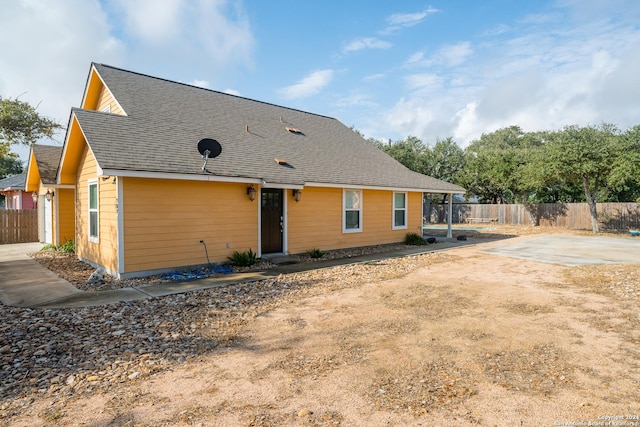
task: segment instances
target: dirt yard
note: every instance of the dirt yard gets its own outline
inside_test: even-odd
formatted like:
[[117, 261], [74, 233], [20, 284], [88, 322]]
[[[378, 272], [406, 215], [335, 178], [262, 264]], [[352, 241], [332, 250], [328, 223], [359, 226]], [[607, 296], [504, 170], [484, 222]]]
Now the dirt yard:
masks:
[[[519, 426], [640, 425], [640, 317], [637, 306], [640, 299], [640, 265], [570, 268], [483, 254], [475, 246], [448, 251], [410, 274], [384, 281], [359, 283], [322, 292], [283, 304], [246, 322], [233, 343], [153, 374], [114, 386], [107, 391], [80, 396], [32, 396], [32, 410], [11, 420], [11, 425], [168, 426]], [[370, 268], [385, 268], [383, 261]]]

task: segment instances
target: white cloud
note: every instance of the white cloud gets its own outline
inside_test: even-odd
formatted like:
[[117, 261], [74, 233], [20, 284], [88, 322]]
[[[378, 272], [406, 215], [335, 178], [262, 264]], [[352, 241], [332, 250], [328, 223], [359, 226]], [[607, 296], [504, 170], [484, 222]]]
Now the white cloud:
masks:
[[436, 65], [442, 65], [448, 67], [455, 67], [461, 65], [471, 57], [474, 52], [469, 41], [464, 41], [455, 44], [451, 44], [443, 46], [436, 50], [433, 54], [428, 57], [425, 57], [425, 52], [419, 51], [413, 54], [405, 61], [404, 66], [413, 68], [418, 67], [430, 67]]
[[306, 97], [316, 94], [324, 87], [330, 83], [333, 77], [333, 70], [327, 69], [325, 70], [319, 70], [311, 73], [295, 84], [281, 89], [279, 91], [280, 95], [286, 99], [294, 99]]
[[406, 136], [422, 136], [429, 127], [434, 119], [433, 111], [429, 107], [418, 100], [401, 98], [391, 110], [386, 114], [385, 121], [391, 129]]
[[343, 53], [353, 52], [365, 49], [388, 49], [394, 45], [390, 42], [370, 37], [364, 37], [353, 41], [344, 46]]
[[196, 86], [208, 89], [212, 88], [211, 87], [210, 82], [206, 80], [202, 80], [196, 79], [187, 83], [190, 85]]
[[470, 42], [466, 41], [452, 45], [446, 46], [442, 48], [437, 51], [436, 56], [440, 61], [451, 67], [459, 65], [466, 61], [469, 56], [473, 54]]
[[[17, 97], [34, 105], [39, 104], [38, 112], [67, 125], [71, 107], [80, 105], [90, 65], [94, 61], [176, 80], [190, 81], [197, 86], [210, 87], [212, 79], [239, 66], [251, 66], [254, 41], [247, 16], [240, 1], [213, 0], [121, 1], [104, 2], [100, 0], [30, 0], [26, 1], [3, 1], [0, 22], [0, 95], [4, 97]], [[29, 151], [17, 146], [16, 150], [24, 159]], [[62, 142], [64, 135], [64, 131], [56, 136], [57, 141]], [[194, 69], [200, 76], [193, 76]]]
[[334, 104], [341, 108], [352, 108], [357, 106], [362, 107], [364, 106], [369, 107], [375, 107], [378, 105], [372, 101], [370, 95], [361, 93], [357, 93], [341, 98]]
[[222, 92], [224, 93], [237, 96], [242, 96], [240, 92], [234, 89], [227, 88], [229, 89], [226, 89]]
[[419, 74], [413, 74], [405, 77], [406, 82], [411, 89], [427, 90], [431, 90], [439, 88], [442, 86], [442, 79], [438, 75], [430, 73], [423, 73]]
[[508, 32], [512, 30], [513, 29], [509, 26], [505, 24], [500, 24], [496, 26], [487, 30], [482, 34], [485, 36], [497, 36]]
[[125, 28], [128, 33], [150, 43], [163, 43], [171, 40], [178, 36], [181, 25], [181, 13], [183, 9], [183, 0], [164, 0], [160, 2], [156, 0], [138, 0], [134, 1], [126, 0], [116, 0], [115, 3], [121, 10], [124, 18]]
[[377, 74], [369, 75], [364, 77], [362, 81], [369, 82], [383, 79], [387, 76], [383, 73], [379, 73]]
[[[227, 2], [223, 0], [202, 1], [199, 9], [191, 9], [195, 21], [195, 32], [197, 39], [193, 41], [201, 45], [210, 56], [212, 63], [220, 66], [231, 63], [239, 62], [250, 66], [255, 41], [250, 28], [249, 20], [241, 6], [241, 2], [233, 2], [232, 6], [227, 7]], [[185, 35], [191, 33], [188, 21], [183, 29]]]
[[[198, 68], [213, 67], [218, 70], [238, 64], [251, 65], [251, 59], [255, 43], [246, 14], [242, 6], [242, 2], [229, 2], [225, 0], [203, 0], [199, 1], [177, 0], [158, 1], [154, 0], [118, 0], [114, 3], [109, 3], [109, 10], [115, 18], [122, 17], [125, 24], [121, 30], [126, 37], [130, 38], [130, 62], [147, 68], [151, 65], [162, 63], [163, 68], [178, 69], [196, 63]], [[166, 59], [171, 58], [171, 64]]]
[[[0, 95], [13, 98], [24, 93], [20, 99], [34, 105], [39, 104], [38, 112], [55, 120], [66, 126], [72, 106], [79, 106], [91, 61], [119, 64], [124, 53], [122, 42], [111, 34], [108, 19], [98, 0], [81, 0], [58, 2], [44, 0], [3, 2], [0, 18], [0, 80]], [[63, 134], [58, 134], [55, 140], [62, 142]]]
[[587, 11], [581, 9], [583, 2], [555, 3], [551, 12], [529, 15], [506, 25], [499, 25], [481, 34], [482, 39], [474, 39], [439, 47], [430, 54], [420, 51], [413, 54], [403, 64], [412, 69], [423, 67], [424, 71], [404, 76], [407, 89], [400, 92], [386, 111], [378, 110], [373, 119], [368, 116], [363, 120], [372, 134], [379, 137], [392, 136], [399, 139], [413, 134], [429, 144], [439, 137], [452, 136], [463, 146], [486, 133], [511, 125], [519, 125], [526, 131], [559, 129], [570, 124], [584, 125], [611, 122], [624, 129], [640, 123], [640, 87], [637, 83], [640, 67], [640, 33], [632, 18], [640, 16], [639, 4], [619, 0], [627, 8], [601, 9], [602, 4], [589, 6]]
[[429, 7], [423, 11], [414, 13], [401, 13], [390, 15], [387, 19], [388, 26], [381, 32], [384, 34], [388, 34], [399, 30], [405, 28], [417, 25], [424, 21], [429, 16], [440, 11], [432, 7]]
[[424, 57], [424, 51], [420, 51], [413, 54], [409, 57], [405, 63], [405, 65], [410, 65], [419, 64], [423, 61]]

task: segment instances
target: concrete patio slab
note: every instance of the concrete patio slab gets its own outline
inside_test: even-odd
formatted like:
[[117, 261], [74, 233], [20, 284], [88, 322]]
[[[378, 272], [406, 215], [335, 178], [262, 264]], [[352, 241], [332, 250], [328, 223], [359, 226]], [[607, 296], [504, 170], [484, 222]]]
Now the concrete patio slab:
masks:
[[640, 239], [593, 236], [555, 235], [545, 235], [543, 236], [527, 236], [493, 243], [480, 251], [484, 253], [521, 259], [570, 266], [576, 266], [606, 264], [617, 264], [636, 263], [640, 262]]

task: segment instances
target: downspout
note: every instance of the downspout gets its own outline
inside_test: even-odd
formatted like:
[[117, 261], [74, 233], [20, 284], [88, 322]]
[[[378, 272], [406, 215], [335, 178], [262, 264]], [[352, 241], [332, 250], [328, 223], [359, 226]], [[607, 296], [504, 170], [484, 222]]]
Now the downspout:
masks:
[[452, 238], [452, 204], [453, 195], [452, 193], [448, 193], [448, 207], [447, 212], [448, 210], [447, 221], [447, 238]]
[[116, 214], [117, 226], [116, 230], [117, 236], [117, 273], [120, 278], [125, 272], [124, 224], [124, 183], [122, 177], [114, 177], [115, 183], [117, 185], [116, 190]]

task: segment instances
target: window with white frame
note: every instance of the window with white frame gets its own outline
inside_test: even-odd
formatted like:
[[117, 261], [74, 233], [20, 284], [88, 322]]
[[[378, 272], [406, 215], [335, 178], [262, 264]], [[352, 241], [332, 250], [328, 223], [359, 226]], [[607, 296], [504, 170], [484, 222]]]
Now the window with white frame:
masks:
[[97, 180], [90, 180], [88, 183], [88, 191], [89, 213], [89, 241], [96, 243], [98, 242], [99, 221], [98, 214], [98, 184]]
[[344, 190], [343, 195], [343, 232], [347, 233], [352, 232], [362, 232], [362, 190]]
[[407, 193], [401, 193], [397, 192], [393, 194], [393, 224], [392, 229], [407, 229]]

